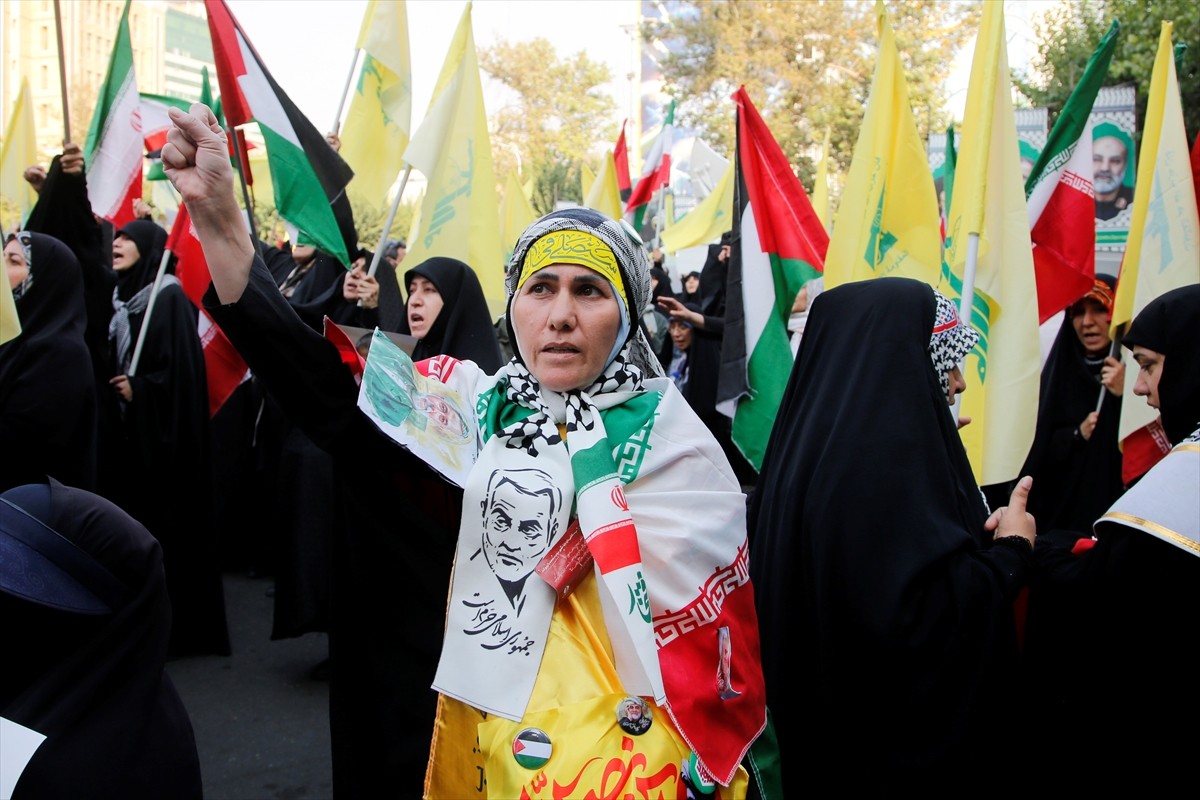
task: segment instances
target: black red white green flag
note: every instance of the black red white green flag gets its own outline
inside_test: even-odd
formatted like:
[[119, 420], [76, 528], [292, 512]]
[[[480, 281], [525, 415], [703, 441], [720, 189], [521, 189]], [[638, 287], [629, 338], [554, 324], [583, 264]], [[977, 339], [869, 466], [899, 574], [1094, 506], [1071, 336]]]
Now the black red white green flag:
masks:
[[341, 209], [336, 215], [334, 204], [350, 209], [345, 198], [345, 188], [354, 174], [350, 168], [276, 83], [223, 0], [205, 0], [223, 111], [228, 124], [234, 127], [256, 121], [265, 139], [277, 210], [282, 217], [302, 231], [307, 241], [349, 265], [349, 253], [357, 244], [350, 220], [350, 231]]
[[794, 300], [803, 283], [822, 274], [829, 237], [782, 150], [742, 86], [732, 97], [737, 104], [736, 182], [733, 209], [733, 239], [727, 276], [726, 320], [717, 397], [718, 408], [733, 418], [733, 443], [758, 470], [794, 362], [786, 328]]

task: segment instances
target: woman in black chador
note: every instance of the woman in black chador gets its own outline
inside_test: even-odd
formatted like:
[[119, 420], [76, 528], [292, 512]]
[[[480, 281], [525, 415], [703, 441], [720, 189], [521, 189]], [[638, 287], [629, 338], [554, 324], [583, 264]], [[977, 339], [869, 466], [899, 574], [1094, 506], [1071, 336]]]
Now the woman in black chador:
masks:
[[[0, 661], [0, 717], [45, 736], [20, 774], [11, 797], [15, 800], [66, 800], [85, 797], [100, 800], [198, 800], [203, 794], [193, 724], [165, 668], [171, 617], [160, 544], [143, 526], [107, 499], [47, 478], [0, 493], [0, 612], [4, 633], [4, 657]], [[0, 737], [0, 748], [15, 756], [15, 735], [11, 730]]]
[[[118, 504], [146, 526], [163, 545], [163, 556], [173, 613], [171, 655], [230, 654], [216, 533], [213, 527], [208, 402], [204, 357], [197, 331], [197, 312], [173, 275], [165, 275], [151, 311], [150, 298], [166, 242], [166, 231], [151, 221], [134, 221], [123, 227], [113, 239], [113, 265], [118, 281], [113, 298], [114, 313], [110, 326], [110, 338], [117, 375], [111, 379], [109, 390], [120, 394], [123, 432], [117, 453]], [[149, 326], [135, 370], [132, 361], [149, 310]]]
[[49, 474], [69, 485], [95, 490], [97, 477], [96, 422], [96, 389], [90, 354], [84, 338], [85, 321], [83, 283], [77, 259], [63, 242], [45, 234], [21, 232], [5, 243], [4, 254], [7, 276], [13, 291], [21, 334], [0, 346], [0, 491]]
[[1021, 726], [1010, 705], [1016, 684], [1017, 640], [1012, 605], [1033, 566], [1034, 522], [1023, 510], [1030, 482], [1022, 478], [1009, 507], [989, 516], [948, 405], [965, 385], [958, 366], [979, 336], [959, 321], [953, 304], [921, 281], [880, 277], [832, 288], [815, 299], [750, 506], [750, 575], [755, 586], [768, 701], [782, 753], [804, 758], [805, 768], [784, 773], [794, 797], [803, 785], [898, 789], [907, 786], [940, 795], [987, 770], [990, 775], [1009, 770], [1014, 731]]

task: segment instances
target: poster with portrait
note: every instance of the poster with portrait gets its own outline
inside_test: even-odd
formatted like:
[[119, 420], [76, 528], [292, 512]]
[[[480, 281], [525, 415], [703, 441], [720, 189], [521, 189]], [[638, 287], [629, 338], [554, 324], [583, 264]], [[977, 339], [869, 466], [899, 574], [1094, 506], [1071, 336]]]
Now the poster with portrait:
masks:
[[1096, 204], [1096, 250], [1119, 253], [1124, 251], [1131, 221], [1136, 174], [1135, 143], [1136, 125], [1136, 91], [1133, 85], [1100, 88], [1091, 113], [1093, 148], [1093, 181]]
[[454, 391], [439, 381], [422, 375], [415, 367], [409, 355], [383, 332], [376, 329], [373, 335], [360, 386], [358, 406], [383, 432], [408, 449], [456, 485], [463, 486], [478, 456], [478, 430], [473, 409]]

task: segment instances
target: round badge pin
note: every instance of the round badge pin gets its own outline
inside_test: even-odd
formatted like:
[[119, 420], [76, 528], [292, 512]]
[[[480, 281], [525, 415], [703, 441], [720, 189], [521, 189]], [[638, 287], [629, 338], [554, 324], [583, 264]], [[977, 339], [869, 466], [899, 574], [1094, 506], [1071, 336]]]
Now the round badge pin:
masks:
[[686, 764], [687, 776], [692, 787], [698, 792], [703, 795], [710, 795], [715, 793], [716, 785], [715, 781], [707, 777], [699, 764], [697, 754], [693, 751], [690, 755]]
[[547, 763], [552, 754], [553, 747], [550, 739], [544, 731], [536, 728], [527, 728], [520, 731], [514, 739], [512, 745], [513, 756], [518, 765], [527, 769], [538, 769]]
[[617, 721], [622, 730], [632, 735], [643, 735], [652, 725], [652, 713], [648, 705], [642, 698], [635, 696], [627, 696], [618, 703], [616, 711]]

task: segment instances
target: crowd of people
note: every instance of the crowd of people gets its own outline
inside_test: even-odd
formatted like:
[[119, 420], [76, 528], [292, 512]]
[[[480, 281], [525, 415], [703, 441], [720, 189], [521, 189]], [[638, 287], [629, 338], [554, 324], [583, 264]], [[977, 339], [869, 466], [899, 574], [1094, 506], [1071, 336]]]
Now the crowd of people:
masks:
[[[553, 211], [525, 229], [506, 266], [507, 309], [492, 320], [474, 265], [441, 256], [410, 265], [398, 240], [380, 258], [360, 247], [346, 266], [304, 240], [277, 247], [250, 237], [236, 200], [224, 132], [201, 104], [174, 111], [162, 164], [191, 213], [212, 277], [201, 304], [249, 365], [251, 378], [211, 417], [197, 309], [174, 276], [163, 227], [143, 217], [115, 229], [91, 214], [80, 148], [69, 144], [38, 179], [38, 206], [3, 248], [22, 333], [0, 347], [0, 608], [15, 645], [0, 674], [0, 716], [41, 736], [12, 797], [201, 797], [199, 763], [188, 714], [164, 670], [167, 658], [231, 653], [221, 576], [230, 561], [274, 577], [273, 639], [327, 632], [333, 784], [336, 796], [519, 797], [646, 794], [730, 798], [795, 796], [807, 786], [950, 792], [982, 780], [1012, 790], [1029, 780], [1031, 731], [1050, 735], [1057, 749], [1035, 768], [1050, 785], [1096, 787], [1182, 780], [1198, 744], [1186, 678], [1199, 602], [1200, 284], [1175, 290], [1150, 302], [1118, 343], [1108, 336], [1117, 280], [1104, 274], [1068, 310], [1044, 368], [1035, 439], [1005, 507], [992, 509], [974, 478], [951, 410], [965, 385], [959, 366], [979, 337], [942, 293], [919, 281], [889, 277], [824, 289], [820, 279], [806, 284], [792, 309], [794, 365], [760, 471], [743, 458], [716, 403], [728, 262], [738, 242], [730, 231], [678, 285], [629, 226], [584, 207]], [[1133, 393], [1158, 410], [1172, 452], [1132, 483], [1123, 477], [1117, 429], [1127, 364], [1139, 370]], [[464, 479], [453, 479], [370, 413], [372, 403], [417, 426], [461, 425], [475, 444]], [[391, 334], [340, 347], [329, 327]]]

